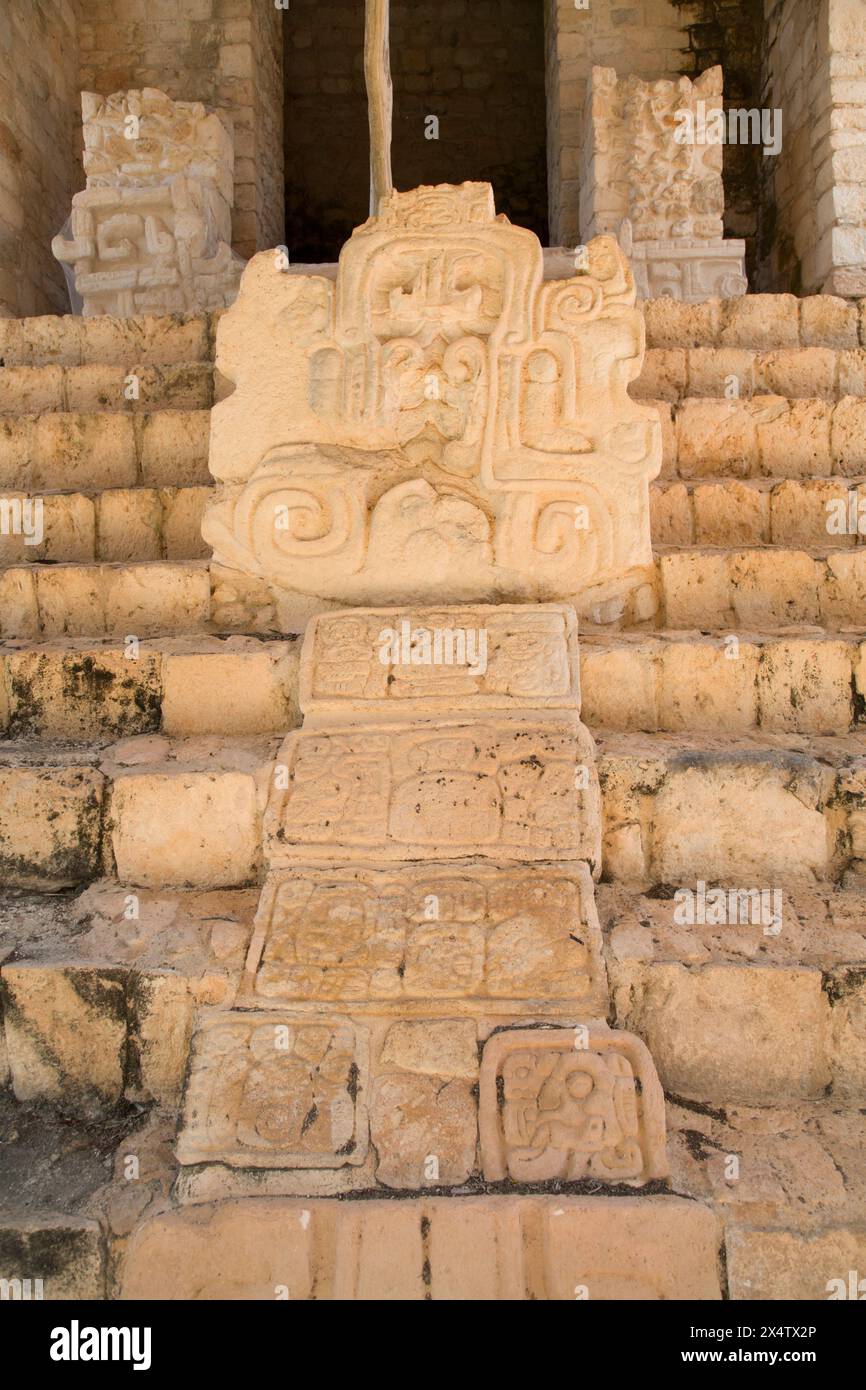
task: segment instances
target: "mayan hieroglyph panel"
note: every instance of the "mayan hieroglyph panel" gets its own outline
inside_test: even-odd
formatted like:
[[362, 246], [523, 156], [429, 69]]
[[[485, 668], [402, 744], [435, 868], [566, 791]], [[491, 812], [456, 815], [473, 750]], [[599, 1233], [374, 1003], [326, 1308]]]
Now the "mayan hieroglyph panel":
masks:
[[410, 717], [415, 713], [495, 708], [579, 708], [579, 676], [577, 650], [577, 627], [573, 609], [564, 605], [503, 606], [349, 610], [317, 617], [307, 630], [301, 657], [299, 682], [300, 706], [305, 715], [343, 719], [366, 717], [377, 712]]
[[175, 101], [156, 89], [146, 88], [105, 97], [82, 92], [85, 189], [73, 196], [69, 239], [59, 234], [51, 246], [57, 259], [73, 267], [75, 289], [85, 315], [109, 314], [119, 316], [210, 311], [230, 305], [236, 296], [242, 265], [231, 253], [234, 155], [232, 137], [220, 116], [196, 102]]
[[365, 1028], [348, 1020], [321, 1015], [306, 1019], [279, 1012], [253, 1013], [221, 1011], [203, 1015], [195, 1035], [177, 1158], [184, 1164], [218, 1162], [240, 1167], [335, 1168], [364, 1162], [370, 1138], [366, 1102], [369, 1068], [369, 1046]]
[[638, 294], [642, 299], [667, 295], [688, 302], [741, 295], [748, 289], [744, 273], [745, 242], [724, 237], [723, 146], [714, 136], [718, 123], [724, 121], [722, 68], [710, 68], [693, 81], [686, 77], [648, 81], [635, 76], [618, 77], [615, 69], [597, 66], [592, 69], [585, 110], [580, 192], [582, 237], [586, 240], [605, 233], [615, 235], [631, 263]]
[[265, 887], [247, 963], [250, 998], [264, 1004], [276, 1001], [369, 1004], [407, 1015], [493, 1012], [506, 1006], [518, 1012], [572, 1000], [590, 1015], [603, 1017], [607, 1010], [607, 988], [592, 881], [586, 865], [533, 866], [532, 870], [459, 864], [424, 866], [401, 866], [389, 871], [366, 868], [300, 868], [271, 874]]
[[358, 860], [447, 859], [464, 857], [585, 860], [594, 866], [600, 864], [600, 801], [592, 738], [576, 716], [551, 715], [543, 720], [492, 715], [482, 720], [355, 724], [333, 729], [305, 729], [288, 737], [278, 754], [265, 822], [265, 855], [272, 869], [312, 860]]
[[484, 1178], [497, 1182], [508, 1177], [519, 1182], [590, 1179], [637, 1185], [666, 1175], [664, 1095], [649, 1053], [639, 1038], [603, 1027], [580, 1025], [574, 1028], [513, 1029], [495, 1034], [485, 1044], [480, 1077], [479, 1121]]
[[232, 572], [264, 581], [275, 602], [278, 622], [286, 628], [333, 602], [351, 604], [577, 600], [609, 622], [630, 608], [645, 617], [653, 610], [648, 484], [661, 465], [660, 428], [656, 412], [631, 400], [627, 386], [642, 370], [644, 329], [628, 264], [612, 238], [596, 239], [572, 277], [544, 281], [542, 249], [535, 235], [496, 216], [490, 185], [468, 183], [394, 192], [342, 248], [337, 279], [293, 273], [274, 253], [260, 253], [246, 268], [237, 304], [218, 326], [217, 368], [236, 388], [213, 412], [210, 470], [222, 485], [203, 525], [220, 578], [230, 588]]

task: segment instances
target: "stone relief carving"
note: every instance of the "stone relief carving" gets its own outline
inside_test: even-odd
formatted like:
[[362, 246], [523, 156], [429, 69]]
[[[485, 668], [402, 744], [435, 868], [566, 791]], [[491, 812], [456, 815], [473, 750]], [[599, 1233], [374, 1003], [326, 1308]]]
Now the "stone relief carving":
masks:
[[360, 1025], [327, 1016], [295, 1017], [289, 1014], [215, 1011], [201, 1019], [195, 1038], [178, 1157], [183, 1164], [218, 1161], [235, 1167], [330, 1168], [363, 1163], [368, 1146], [368, 1123], [365, 1098], [369, 1062], [366, 1030]]
[[74, 288], [85, 315], [110, 314], [116, 316], [211, 311], [233, 303], [243, 265], [231, 252], [231, 212], [233, 201], [233, 140], [221, 117], [199, 103], [174, 101], [156, 89], [147, 88], [101, 97], [94, 93], [82, 92], [86, 189], [73, 196], [69, 238], [59, 234], [51, 245], [56, 258], [74, 269]]
[[519, 1007], [519, 1001], [578, 1000], [592, 1014], [602, 1016], [607, 1008], [606, 982], [591, 878], [585, 864], [525, 869], [458, 864], [404, 866], [388, 871], [369, 869], [297, 869], [271, 875], [264, 891], [246, 967], [251, 996], [264, 1001], [396, 1001], [402, 1016], [428, 1009], [430, 1000], [467, 1001], [509, 1001], [509, 1008]]
[[682, 113], [691, 113], [695, 130], [704, 131], [715, 113], [722, 112], [722, 68], [712, 67], [695, 79], [645, 81], [634, 76], [619, 78], [613, 68], [593, 67], [587, 97], [581, 180], [582, 237], [586, 240], [603, 233], [616, 235], [631, 264], [640, 298], [669, 296], [693, 303], [714, 296], [731, 297], [747, 292], [744, 265], [745, 243], [723, 237], [722, 145], [702, 139], [677, 140], [678, 127], [685, 129]]
[[220, 578], [225, 571], [264, 579], [276, 596], [280, 626], [289, 627], [331, 604], [574, 600], [607, 622], [631, 604], [641, 613], [653, 610], [647, 485], [660, 466], [660, 427], [654, 412], [630, 400], [626, 388], [642, 368], [644, 331], [627, 262], [612, 238], [599, 238], [589, 246], [587, 268], [568, 279], [542, 281], [543, 259], [538, 238], [495, 214], [490, 185], [472, 183], [393, 193], [343, 247], [337, 280], [287, 273], [270, 252], [255, 257], [245, 273], [238, 302], [219, 327], [217, 366], [236, 388], [213, 412], [210, 468], [223, 485], [203, 524]]
[[480, 1129], [484, 1175], [489, 1180], [511, 1179], [521, 1182], [590, 1178], [613, 1183], [641, 1184], [667, 1174], [664, 1135], [664, 1097], [648, 1051], [639, 1039], [624, 1033], [580, 1025], [574, 1029], [511, 1030], [494, 1035], [485, 1045], [480, 1078]]

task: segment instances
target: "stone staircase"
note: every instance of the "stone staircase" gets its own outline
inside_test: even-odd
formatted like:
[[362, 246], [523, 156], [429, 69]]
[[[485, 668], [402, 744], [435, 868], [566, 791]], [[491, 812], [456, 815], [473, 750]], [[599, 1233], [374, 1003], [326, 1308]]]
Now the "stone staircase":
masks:
[[[824, 1298], [828, 1280], [866, 1267], [866, 883], [866, 550], [858, 533], [828, 531], [828, 508], [866, 483], [866, 307], [830, 298], [751, 297], [691, 307], [663, 300], [646, 305], [648, 353], [633, 395], [659, 404], [666, 453], [652, 496], [659, 613], [637, 629], [585, 625], [580, 635], [582, 717], [596, 739], [603, 804], [603, 879], [596, 891], [610, 991], [608, 1022], [647, 1043], [666, 1094], [670, 1179], [603, 1199], [587, 1191], [494, 1197], [475, 1165], [457, 1180], [394, 1201], [334, 1202], [337, 1188], [324, 1171], [297, 1175], [292, 1193], [261, 1182], [253, 1202], [229, 1170], [178, 1175], [174, 1143], [196, 1010], [233, 1002], [264, 878], [263, 816], [282, 735], [299, 724], [299, 639], [245, 628], [240, 607], [212, 587], [198, 524], [208, 492], [208, 409], [224, 392], [212, 369], [215, 320], [0, 319], [0, 498], [44, 499], [44, 541], [0, 534], [0, 822], [2, 998], [0, 1140], [14, 1132], [30, 1157], [26, 1180], [0, 1182], [15, 1198], [0, 1217], [0, 1270], [37, 1278], [47, 1239], [52, 1257], [46, 1296], [272, 1297], [284, 1285], [293, 1297], [578, 1298], [591, 1268], [591, 1297], [624, 1297], [623, 1268], [633, 1262], [636, 1297]], [[781, 891], [780, 929], [679, 922], [674, 891], [702, 883]], [[472, 1084], [478, 1063], [465, 1060], [442, 1073]], [[231, 1270], [245, 1249], [255, 1250], [243, 1279]]]

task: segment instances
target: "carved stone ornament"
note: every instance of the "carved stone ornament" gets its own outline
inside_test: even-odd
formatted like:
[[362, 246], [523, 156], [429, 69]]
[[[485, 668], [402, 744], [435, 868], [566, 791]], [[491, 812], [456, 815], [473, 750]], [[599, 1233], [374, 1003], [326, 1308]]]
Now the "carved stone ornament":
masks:
[[337, 604], [569, 601], [600, 622], [653, 612], [648, 485], [660, 468], [661, 442], [657, 412], [630, 399], [627, 389], [643, 365], [644, 328], [628, 263], [613, 237], [600, 237], [589, 246], [585, 266], [566, 279], [544, 280], [542, 249], [535, 235], [496, 216], [489, 184], [421, 188], [383, 198], [379, 214], [358, 228], [342, 250], [336, 282], [322, 275], [294, 274], [276, 253], [261, 253], [247, 265], [237, 303], [219, 326], [217, 367], [236, 387], [213, 411], [210, 469], [221, 484], [202, 529], [214, 552], [215, 576], [226, 589], [254, 577], [272, 600], [279, 628], [294, 631], [313, 613]]

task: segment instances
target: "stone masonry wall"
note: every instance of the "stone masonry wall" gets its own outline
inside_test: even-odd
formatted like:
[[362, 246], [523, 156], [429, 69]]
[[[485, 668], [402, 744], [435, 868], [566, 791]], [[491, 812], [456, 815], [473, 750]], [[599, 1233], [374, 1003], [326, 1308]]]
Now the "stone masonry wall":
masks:
[[51, 240], [68, 218], [72, 193], [83, 183], [75, 133], [75, 114], [78, 104], [78, 64], [75, 10], [69, 0], [2, 0], [0, 7], [0, 316], [22, 316], [69, 311], [62, 270], [51, 254]]
[[[393, 170], [396, 187], [406, 190], [421, 183], [492, 181], [499, 210], [547, 241], [543, 40], [543, 13], [538, 0], [391, 0], [391, 55], [394, 96]], [[363, 4], [358, 0], [294, 0], [286, 17], [287, 240], [294, 261], [334, 259], [343, 242], [369, 211], [369, 188], [367, 118], [363, 68]], [[439, 118], [438, 139], [426, 138], [428, 116]]]
[[575, 245], [580, 235], [579, 187], [583, 116], [587, 82], [592, 65], [613, 66], [620, 75], [634, 75], [647, 79], [675, 77], [688, 70], [688, 41], [675, 0], [637, 0], [625, 7], [620, 0], [590, 0], [587, 9], [576, 8], [574, 0], [545, 0], [548, 125], [548, 184], [550, 192], [550, 244]]
[[122, 89], [155, 86], [175, 99], [200, 101], [229, 115], [235, 130], [235, 202], [233, 218], [233, 249], [247, 259], [256, 251], [282, 241], [281, 175], [282, 171], [282, 82], [280, 36], [283, 12], [258, 0], [81, 0], [81, 88], [107, 95]]

